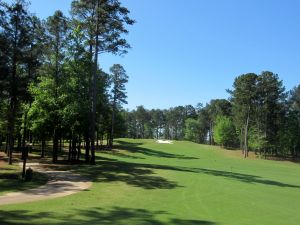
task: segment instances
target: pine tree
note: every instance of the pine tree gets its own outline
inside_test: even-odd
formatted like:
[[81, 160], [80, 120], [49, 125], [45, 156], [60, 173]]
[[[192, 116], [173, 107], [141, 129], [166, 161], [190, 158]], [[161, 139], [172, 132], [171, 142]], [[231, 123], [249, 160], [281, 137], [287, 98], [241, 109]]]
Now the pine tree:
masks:
[[105, 52], [116, 54], [122, 54], [126, 53], [128, 48], [130, 47], [126, 40], [121, 35], [126, 34], [129, 32], [124, 25], [131, 25], [135, 22], [128, 17], [129, 10], [121, 5], [121, 3], [117, 0], [99, 0], [95, 1], [89, 0], [74, 0], [72, 3], [72, 14], [74, 19], [78, 21], [78, 22], [85, 31], [86, 41], [88, 44], [90, 54], [91, 66], [90, 70], [91, 74], [91, 116], [90, 129], [91, 151], [91, 163], [95, 164], [95, 140], [96, 118], [96, 86], [98, 62], [98, 54]]
[[112, 91], [112, 111], [111, 130], [109, 142], [109, 146], [112, 147], [113, 145], [114, 134], [115, 122], [115, 118], [118, 108], [119, 105], [123, 103], [123, 104], [127, 104], [126, 98], [127, 98], [125, 90], [126, 90], [125, 85], [128, 81], [128, 76], [126, 73], [125, 69], [119, 64], [115, 64], [110, 68], [112, 85], [113, 85]]

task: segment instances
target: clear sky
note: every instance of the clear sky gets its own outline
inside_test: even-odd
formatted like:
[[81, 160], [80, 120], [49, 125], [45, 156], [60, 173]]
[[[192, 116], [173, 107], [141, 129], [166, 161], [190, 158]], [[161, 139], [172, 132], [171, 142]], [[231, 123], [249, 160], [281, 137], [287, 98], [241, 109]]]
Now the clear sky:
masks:
[[[190, 104], [195, 105], [199, 102], [205, 103], [215, 98], [228, 98], [225, 89], [231, 88], [235, 77], [241, 74], [251, 72], [259, 73], [264, 70], [268, 70], [278, 74], [288, 90], [300, 83], [300, 0], [120, 0], [131, 12], [131, 17], [137, 21], [135, 25], [129, 28], [130, 32], [127, 38], [133, 48], [123, 57], [107, 55], [100, 55], [100, 65], [105, 71], [116, 62], [122, 64], [130, 77], [127, 87], [129, 104], [124, 107], [132, 109], [139, 105], [143, 105], [147, 108], [167, 108], [173, 106]], [[44, 18], [52, 14], [57, 8], [68, 13], [71, 0], [32, 0], [31, 11]]]

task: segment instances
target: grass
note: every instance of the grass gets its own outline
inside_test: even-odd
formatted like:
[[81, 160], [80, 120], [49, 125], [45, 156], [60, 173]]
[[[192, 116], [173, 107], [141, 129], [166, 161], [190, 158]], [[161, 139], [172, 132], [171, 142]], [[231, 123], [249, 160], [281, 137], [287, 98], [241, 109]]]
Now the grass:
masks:
[[118, 150], [102, 152], [97, 154], [97, 166], [76, 166], [75, 170], [93, 179], [94, 183], [90, 190], [85, 191], [66, 197], [30, 203], [0, 207], [0, 224], [68, 224], [72, 225], [87, 224], [142, 225], [149, 224], [160, 225], [164, 224], [183, 225], [298, 225], [300, 221], [300, 165], [293, 163], [239, 158], [218, 148], [186, 142], [176, 142], [172, 145], [156, 143], [152, 140], [138, 140], [120, 139]]
[[[0, 196], [4, 194], [9, 192], [22, 191], [33, 188], [37, 187], [46, 183], [48, 179], [46, 175], [36, 172], [33, 173], [33, 180], [29, 182], [26, 182], [21, 179], [21, 169], [16, 165], [9, 165], [2, 163], [0, 166]], [[0, 223], [1, 225], [1, 221], [0, 219]]]

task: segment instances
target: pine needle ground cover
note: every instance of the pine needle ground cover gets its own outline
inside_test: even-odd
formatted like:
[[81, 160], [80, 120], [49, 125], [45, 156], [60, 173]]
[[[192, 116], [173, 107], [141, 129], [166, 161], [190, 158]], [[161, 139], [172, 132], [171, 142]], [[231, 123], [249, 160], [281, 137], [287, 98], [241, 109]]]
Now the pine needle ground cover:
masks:
[[300, 221], [300, 165], [295, 163], [249, 159], [233, 156], [216, 147], [195, 144], [190, 142], [175, 142], [171, 144], [159, 144], [152, 140], [119, 139], [115, 150], [98, 152], [96, 159], [98, 163], [94, 166], [82, 165], [76, 166], [75, 170], [93, 179], [93, 186], [88, 190], [66, 197], [24, 204], [4, 206], [0, 207], [0, 224], [115, 224], [141, 225], [148, 224], [160, 225], [164, 224], [187, 225], [298, 225]]

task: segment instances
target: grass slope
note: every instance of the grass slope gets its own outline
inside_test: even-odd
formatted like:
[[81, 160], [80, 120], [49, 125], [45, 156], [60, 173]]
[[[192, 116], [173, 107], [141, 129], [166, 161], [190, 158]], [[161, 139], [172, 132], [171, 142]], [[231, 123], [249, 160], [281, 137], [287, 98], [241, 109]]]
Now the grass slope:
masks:
[[172, 145], [156, 143], [152, 140], [137, 140], [121, 139], [118, 151], [97, 153], [97, 166], [79, 166], [75, 169], [86, 175], [93, 178], [94, 183], [91, 189], [71, 196], [38, 202], [0, 207], [0, 224], [110, 224], [119, 225], [123, 224], [134, 225], [152, 224], [157, 225], [167, 224], [184, 225], [298, 225], [300, 221], [300, 165], [287, 162], [279, 162], [260, 160], [248, 160], [225, 155], [222, 149], [186, 142], [176, 142]]

